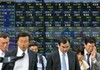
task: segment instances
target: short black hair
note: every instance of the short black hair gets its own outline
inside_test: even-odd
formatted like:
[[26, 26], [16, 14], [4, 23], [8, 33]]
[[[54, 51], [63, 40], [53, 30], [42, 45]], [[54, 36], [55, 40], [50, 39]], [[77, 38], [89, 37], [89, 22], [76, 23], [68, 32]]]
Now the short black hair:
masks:
[[96, 39], [94, 37], [88, 36], [84, 38], [84, 42], [85, 44], [90, 43], [96, 43]]
[[29, 38], [29, 42], [31, 39], [31, 35], [27, 32], [20, 32], [17, 36], [17, 42], [19, 38], [20, 37], [24, 37], [28, 36]]
[[6, 38], [10, 36], [6, 33], [0, 33], [0, 38]]
[[58, 37], [57, 41], [60, 46], [60, 43], [63, 43], [64, 44], [68, 42], [70, 43], [70, 40], [65, 36], [62, 35]]
[[34, 46], [40, 47], [39, 46], [38, 42], [34, 41], [35, 42], [30, 42], [29, 47]]
[[73, 48], [72, 46], [72, 51], [76, 52], [78, 54], [80, 51], [83, 56], [84, 52], [84, 47], [83, 46], [78, 44], [74, 44]]

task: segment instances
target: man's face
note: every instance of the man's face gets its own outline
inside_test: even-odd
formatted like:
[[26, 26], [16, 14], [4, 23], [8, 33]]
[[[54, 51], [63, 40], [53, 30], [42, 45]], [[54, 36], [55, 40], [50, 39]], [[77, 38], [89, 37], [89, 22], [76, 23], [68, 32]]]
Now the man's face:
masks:
[[30, 46], [30, 50], [34, 52], [38, 52], [38, 47], [36, 46]]
[[60, 43], [60, 45], [58, 45], [58, 47], [62, 53], [64, 53], [68, 51], [70, 47], [70, 45], [68, 41], [66, 42], [68, 43], [63, 44], [65, 43]]
[[27, 36], [25, 37], [19, 37], [18, 41], [17, 44], [18, 42], [18, 47], [23, 51], [24, 51], [28, 48], [29, 44], [29, 37]]
[[8, 51], [9, 41], [9, 37], [5, 38], [0, 38], [0, 50], [2, 50], [4, 52]]
[[93, 50], [95, 46], [95, 43], [86, 43], [88, 44], [84, 44], [84, 46], [87, 52], [90, 54]]

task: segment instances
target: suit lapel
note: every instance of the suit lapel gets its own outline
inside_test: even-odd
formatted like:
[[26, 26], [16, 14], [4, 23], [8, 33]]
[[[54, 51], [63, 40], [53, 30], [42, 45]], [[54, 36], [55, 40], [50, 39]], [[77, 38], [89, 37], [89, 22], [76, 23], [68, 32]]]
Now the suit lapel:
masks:
[[[87, 64], [88, 64], [86, 59], [84, 55], [83, 58], [82, 56], [83, 60], [85, 60]], [[93, 62], [91, 60], [91, 67], [93, 67]]]
[[56, 70], [61, 70], [61, 63], [60, 58], [59, 51], [57, 51], [55, 56], [57, 57], [53, 58], [57, 60], [55, 60], [57, 67], [55, 68], [59, 68]]
[[12, 51], [11, 55], [14, 56], [16, 56], [18, 49], [17, 51], [17, 47], [16, 49]]
[[29, 51], [28, 50], [29, 60], [29, 70], [33, 69], [31, 68], [32, 66], [31, 67], [33, 60], [32, 61], [33, 57], [31, 56], [31, 52]]
[[[15, 50], [14, 49], [10, 55], [12, 56], [16, 56], [17, 52], [17, 47]], [[12, 67], [13, 70], [15, 63], [15, 62], [11, 63], [10, 62], [10, 66]]]
[[70, 56], [72, 56], [69, 51], [67, 52], [68, 56], [69, 66], [69, 70], [72, 70], [72, 64], [73, 66], [72, 62], [73, 58]]
[[35, 57], [35, 53], [31, 52], [33, 51], [28, 50], [29, 60], [29, 70], [37, 70], [37, 54]]

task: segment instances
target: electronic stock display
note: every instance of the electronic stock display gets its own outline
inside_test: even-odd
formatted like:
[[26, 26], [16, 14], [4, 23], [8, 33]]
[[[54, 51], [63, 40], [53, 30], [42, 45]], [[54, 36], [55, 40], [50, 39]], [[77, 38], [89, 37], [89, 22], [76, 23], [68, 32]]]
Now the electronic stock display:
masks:
[[93, 1], [89, 0], [83, 0], [85, 1], [79, 0], [56, 0], [58, 1], [50, 0], [0, 0], [0, 28], [1, 26], [0, 32], [6, 32], [11, 35], [11, 40], [10, 49], [14, 48], [16, 45], [15, 40], [16, 42], [15, 36], [16, 38], [16, 34], [22, 31], [27, 31], [31, 33], [32, 37], [32, 39], [38, 41], [40, 45], [40, 52], [46, 54], [47, 54], [53, 50], [56, 45], [56, 44], [55, 40], [57, 36], [61, 35], [61, 34], [66, 36], [70, 38], [72, 44], [82, 43], [82, 38], [86, 36], [92, 36], [96, 37], [97, 41], [97, 46], [99, 46], [100, 48], [100, 1], [98, 0]]

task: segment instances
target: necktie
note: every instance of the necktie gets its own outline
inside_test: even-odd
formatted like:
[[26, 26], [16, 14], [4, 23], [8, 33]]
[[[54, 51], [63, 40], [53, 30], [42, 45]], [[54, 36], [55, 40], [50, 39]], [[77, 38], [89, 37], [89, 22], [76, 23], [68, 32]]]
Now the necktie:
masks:
[[62, 54], [62, 63], [63, 65], [62, 66], [63, 70], [67, 70], [65, 57], [65, 54]]
[[14, 62], [24, 57], [25, 55], [25, 53], [22, 53], [22, 56], [11, 57], [11, 62]]
[[23, 53], [22, 56], [18, 56], [6, 57], [0, 57], [0, 62], [5, 63], [14, 62], [24, 57], [25, 55], [25, 53]]
[[89, 57], [90, 59], [90, 54], [87, 54], [87, 62], [89, 66], [89, 69], [88, 70], [90, 69], [90, 64]]

